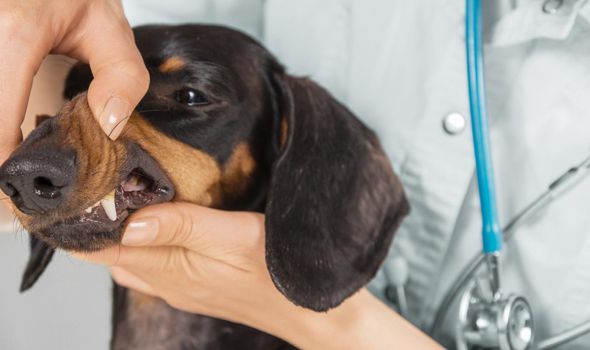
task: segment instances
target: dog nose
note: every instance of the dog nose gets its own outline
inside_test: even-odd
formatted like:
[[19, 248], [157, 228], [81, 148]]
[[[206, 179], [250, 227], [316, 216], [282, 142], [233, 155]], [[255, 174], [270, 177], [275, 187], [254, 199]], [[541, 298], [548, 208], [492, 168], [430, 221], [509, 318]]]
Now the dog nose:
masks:
[[42, 214], [56, 208], [65, 198], [72, 186], [75, 176], [75, 153], [45, 149], [37, 152], [26, 152], [16, 155], [5, 162], [0, 169], [0, 189], [9, 196], [17, 208], [26, 214]]

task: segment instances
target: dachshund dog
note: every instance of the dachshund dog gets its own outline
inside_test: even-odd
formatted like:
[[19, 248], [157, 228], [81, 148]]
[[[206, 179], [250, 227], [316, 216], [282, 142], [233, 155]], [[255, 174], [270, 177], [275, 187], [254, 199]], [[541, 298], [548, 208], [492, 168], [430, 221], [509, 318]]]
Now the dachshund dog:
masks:
[[[42, 122], [0, 168], [0, 189], [10, 197], [16, 216], [31, 236], [31, 256], [24, 274], [21, 291], [31, 287], [49, 264], [54, 250], [96, 251], [119, 243], [127, 219], [131, 213], [148, 205], [170, 201], [183, 201], [226, 210], [256, 211], [265, 213], [267, 268], [276, 287], [290, 302], [320, 312], [334, 307], [368, 283], [386, 257], [394, 232], [409, 209], [403, 190], [375, 134], [318, 85], [308, 79], [289, 76], [275, 58], [258, 43], [240, 32], [217, 26], [185, 25], [181, 26], [145, 26], [134, 29], [136, 42], [151, 76], [151, 86], [116, 142], [107, 138], [91, 115], [85, 92], [93, 78], [88, 65], [76, 64], [67, 77], [65, 95], [68, 101], [57, 115]], [[178, 311], [161, 301], [114, 285], [112, 349], [291, 349], [291, 344], [243, 325]]]

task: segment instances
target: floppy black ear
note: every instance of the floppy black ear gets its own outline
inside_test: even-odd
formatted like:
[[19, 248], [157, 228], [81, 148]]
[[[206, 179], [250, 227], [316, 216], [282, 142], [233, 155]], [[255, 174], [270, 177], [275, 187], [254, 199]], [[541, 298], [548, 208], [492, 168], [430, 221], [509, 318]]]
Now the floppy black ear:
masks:
[[63, 91], [64, 97], [68, 100], [72, 100], [76, 96], [81, 93], [87, 91], [92, 80], [93, 76], [89, 65], [84, 63], [78, 62], [71, 69], [67, 76], [65, 81], [64, 92]]
[[280, 155], [274, 164], [266, 213], [266, 260], [272, 279], [279, 290], [293, 303], [318, 311], [324, 311], [338, 305], [346, 298], [365, 285], [375, 274], [387, 254], [394, 232], [409, 209], [402, 187], [375, 135], [323, 89], [308, 79], [291, 77], [281, 74], [274, 77], [282, 118], [283, 130], [287, 135]]
[[54, 249], [32, 235], [30, 235], [30, 257], [24, 272], [20, 288], [20, 292], [24, 292], [31, 288], [37, 281], [51, 261], [54, 254]]

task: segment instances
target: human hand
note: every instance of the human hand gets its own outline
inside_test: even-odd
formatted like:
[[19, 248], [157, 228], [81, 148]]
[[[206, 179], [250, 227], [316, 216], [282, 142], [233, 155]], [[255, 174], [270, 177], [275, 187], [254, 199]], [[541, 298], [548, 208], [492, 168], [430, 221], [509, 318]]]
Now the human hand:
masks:
[[126, 229], [121, 245], [98, 252], [85, 254], [75, 253], [73, 255], [84, 260], [109, 266], [117, 284], [163, 299], [174, 308], [250, 325], [257, 328], [268, 329], [267, 319], [276, 319], [276, 312], [285, 308], [296, 308], [274, 287], [266, 266], [264, 252], [264, 216], [258, 213], [242, 212], [225, 212], [186, 203], [167, 203], [147, 207], [132, 216]]
[[21, 124], [23, 120], [33, 79], [45, 56], [50, 53], [67, 55], [90, 64], [94, 77], [89, 89], [88, 96], [89, 104], [95, 117], [105, 132], [114, 139], [120, 134], [128, 116], [147, 90], [149, 83], [149, 75], [134, 42], [132, 31], [125, 17], [119, 0], [27, 0], [3, 0], [0, 4], [0, 49], [3, 53], [0, 57], [0, 107], [0, 165], [22, 140]]
[[226, 212], [184, 203], [173, 202], [146, 207], [131, 217], [121, 245], [98, 252], [85, 254], [73, 253], [76, 258], [110, 266], [114, 280], [120, 285], [163, 299], [174, 308], [248, 325], [286, 340], [300, 348], [315, 349], [379, 349], [392, 347], [434, 349], [437, 345], [363, 289], [337, 307], [325, 313], [319, 313], [296, 306], [290, 302], [274, 287], [266, 266], [264, 254], [264, 218], [263, 214], [244, 212]]

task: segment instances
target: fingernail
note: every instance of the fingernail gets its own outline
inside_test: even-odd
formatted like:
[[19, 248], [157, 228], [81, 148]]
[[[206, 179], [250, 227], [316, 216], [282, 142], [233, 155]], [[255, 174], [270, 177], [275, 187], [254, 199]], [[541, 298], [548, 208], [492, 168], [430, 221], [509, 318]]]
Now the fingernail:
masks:
[[114, 140], [122, 133], [125, 123], [125, 119], [127, 119], [130, 113], [130, 108], [128, 103], [122, 99], [117, 97], [112, 97], [107, 101], [99, 119], [101, 127], [110, 139]]
[[126, 230], [122, 239], [122, 244], [130, 246], [139, 246], [148, 244], [154, 241], [156, 237], [158, 230], [159, 226], [159, 222], [157, 218], [152, 217], [133, 221], [128, 224]]

